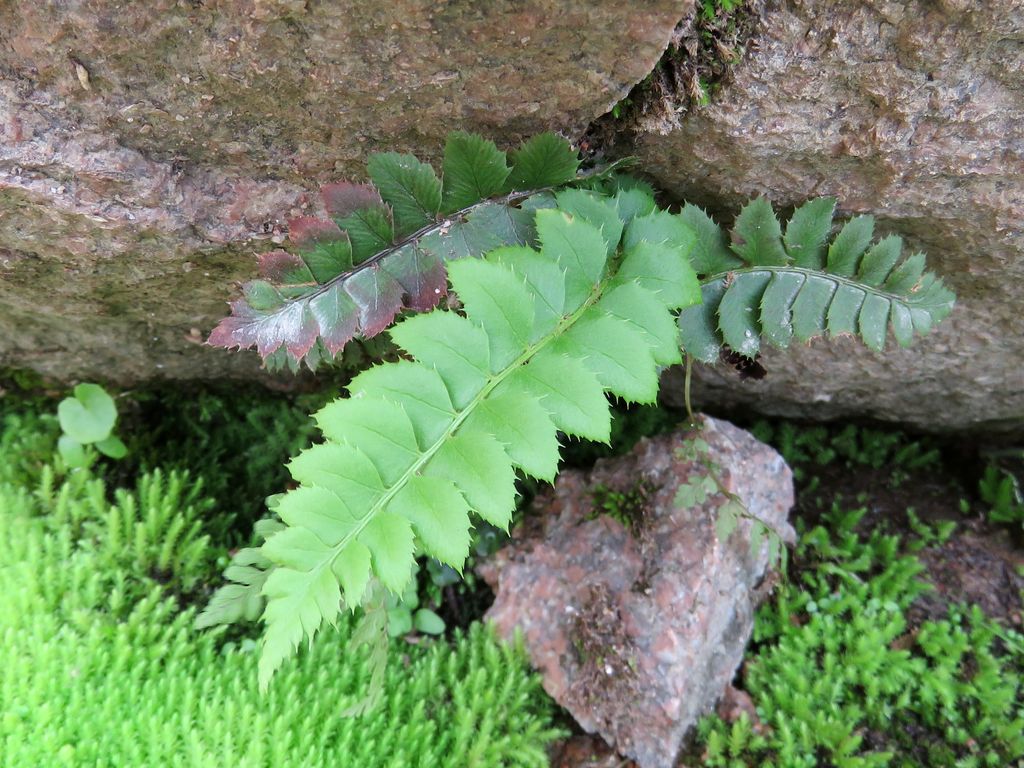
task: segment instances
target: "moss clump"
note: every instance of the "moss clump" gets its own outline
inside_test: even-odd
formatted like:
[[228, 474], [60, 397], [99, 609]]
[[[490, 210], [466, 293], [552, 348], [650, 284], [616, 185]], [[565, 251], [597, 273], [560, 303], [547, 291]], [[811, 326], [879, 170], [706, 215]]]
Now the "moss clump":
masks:
[[[253, 641], [226, 642], [224, 633], [194, 631], [194, 609], [181, 611], [173, 593], [213, 576], [199, 513], [208, 506], [183, 474], [158, 473], [142, 478], [137, 489], [110, 493], [106, 483], [86, 469], [65, 473], [58, 463], [0, 464], [0, 716], [0, 766], [224, 766], [271, 767], [480, 766], [538, 768], [548, 765], [544, 746], [559, 734], [551, 726], [550, 704], [528, 667], [522, 649], [501, 645], [479, 624], [449, 644], [395, 647], [391, 653], [407, 662], [389, 664], [382, 703], [361, 718], [341, 718], [340, 711], [360, 698], [369, 684], [370, 668], [366, 656], [346, 643], [351, 629], [346, 623], [279, 674], [266, 696], [258, 694]], [[0, 445], [35, 445], [36, 425], [7, 417]]]
[[954, 766], [1007, 766], [1024, 755], [1024, 637], [999, 627], [976, 608], [953, 608], [946, 619], [911, 628], [906, 610], [929, 585], [919, 579], [924, 566], [899, 537], [876, 530], [864, 537], [854, 531], [865, 510], [844, 513], [835, 508], [820, 525], [803, 534], [794, 559], [803, 566], [799, 581], [783, 585], [774, 601], [759, 612], [755, 629], [755, 646], [745, 662], [744, 685], [756, 704], [759, 722], [755, 725], [745, 716], [729, 725], [715, 716], [702, 722], [700, 732], [708, 767], [840, 765], [844, 768]]
[[252, 386], [227, 391], [216, 389], [164, 389], [138, 393], [126, 410], [125, 438], [131, 450], [123, 467], [127, 479], [136, 472], [160, 466], [182, 470], [203, 479], [206, 495], [213, 500], [216, 514], [211, 532], [216, 540], [234, 544], [246, 542], [253, 522], [266, 514], [264, 499], [286, 487], [290, 477], [284, 463], [311, 442], [316, 429], [309, 414], [325, 396], [318, 395], [284, 395]]

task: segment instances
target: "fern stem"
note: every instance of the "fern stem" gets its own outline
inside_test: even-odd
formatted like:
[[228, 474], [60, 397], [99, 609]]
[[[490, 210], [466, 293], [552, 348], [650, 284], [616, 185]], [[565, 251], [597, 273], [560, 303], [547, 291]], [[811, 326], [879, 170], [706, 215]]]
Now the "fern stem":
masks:
[[608, 279], [603, 278], [580, 307], [570, 314], [563, 316], [558, 325], [541, 340], [526, 348], [523, 353], [490, 379], [464, 408], [456, 414], [451, 424], [430, 447], [426, 449], [374, 504], [368, 512], [344, 538], [335, 545], [327, 556], [311, 571], [333, 566], [334, 561], [345, 549], [390, 502], [414, 476], [418, 474], [433, 457], [458, 430], [478, 406], [512, 373], [531, 359], [552, 341], [558, 338], [582, 316], [584, 312], [601, 299]]
[[858, 281], [855, 277], [849, 277], [816, 269], [787, 264], [783, 265], [754, 265], [746, 267], [736, 268], [706, 276], [700, 280], [702, 285], [708, 285], [719, 280], [726, 281], [727, 286], [736, 275], [747, 273], [768, 272], [774, 274], [784, 272], [801, 274], [807, 277], [822, 277], [839, 284], [901, 302], [912, 302], [912, 297], [885, 289], [884, 285], [868, 285]]
[[692, 407], [691, 396], [692, 364], [692, 357], [689, 353], [685, 353], [684, 400], [689, 422], [692, 423], [694, 420], [694, 415]]

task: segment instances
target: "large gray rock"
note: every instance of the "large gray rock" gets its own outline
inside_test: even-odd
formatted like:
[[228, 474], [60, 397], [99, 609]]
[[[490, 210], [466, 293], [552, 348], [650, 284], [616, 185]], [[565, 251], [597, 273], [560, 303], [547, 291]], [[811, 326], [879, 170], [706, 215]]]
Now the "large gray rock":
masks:
[[[650, 71], [670, 39], [691, 41], [700, 35], [672, 28], [681, 18], [692, 24], [692, 3], [531, 0], [521, 3], [313, 2], [278, 0], [41, 3], [16, 0], [0, 4], [0, 366], [28, 366], [60, 378], [97, 377], [127, 384], [149, 379], [256, 375], [256, 356], [203, 348], [201, 340], [224, 312], [235, 281], [254, 274], [255, 253], [273, 246], [287, 217], [309, 211], [319, 182], [360, 174], [367, 150], [408, 149], [435, 158], [449, 129], [480, 130], [504, 144], [549, 127], [575, 137]], [[698, 394], [705, 402], [746, 403], [764, 412], [807, 417], [873, 416], [933, 429], [1024, 429], [1024, 378], [1017, 365], [1024, 352], [1024, 42], [1021, 0], [813, 0], [750, 0], [762, 20], [753, 44], [711, 104], [679, 116], [673, 108], [648, 110], [640, 126], [613, 126], [621, 153], [639, 155], [641, 168], [672, 192], [729, 216], [751, 195], [766, 194], [783, 208], [822, 193], [837, 195], [845, 213], [873, 212], [882, 233], [897, 232], [925, 251], [961, 296], [959, 306], [935, 334], [913, 348], [876, 355], [847, 340], [766, 353], [767, 380], [741, 383], [725, 370], [698, 375]], [[665, 386], [670, 400], [682, 390], [674, 372]]]
[[[565, 472], [504, 549], [480, 570], [498, 594], [487, 616], [506, 638], [521, 630], [533, 664], [542, 672], [545, 690], [590, 733], [597, 733], [643, 768], [670, 768], [686, 735], [699, 717], [712, 709], [741, 662], [768, 565], [768, 546], [762, 537], [752, 546], [750, 519], [745, 520], [723, 541], [716, 532], [716, 523], [727, 496], [717, 491], [696, 507], [677, 506], [677, 489], [712, 463], [722, 490], [741, 499], [749, 513], [788, 539], [793, 535], [786, 518], [794, 500], [791, 472], [777, 452], [728, 423], [707, 418], [698, 436], [709, 445], [699, 464], [679, 453], [694, 436], [683, 431], [639, 443], [629, 456], [599, 462], [592, 473]], [[606, 504], [617, 508], [619, 520], [601, 512]]]
[[676, 0], [652, 0], [636, 7], [606, 0], [535, 0], [483, 4], [466, 0], [448, 3], [276, 0], [236, 0], [216, 4], [169, 0], [142, 3], [16, 0], [0, 4], [0, 365], [31, 367], [60, 378], [95, 377], [126, 383], [161, 377], [188, 378], [254, 374], [256, 358], [202, 347], [202, 338], [225, 312], [233, 281], [253, 274], [256, 252], [270, 247], [286, 218], [304, 211], [318, 183], [361, 174], [367, 151], [396, 149], [436, 158], [448, 131], [459, 128], [480, 131], [506, 145], [550, 127], [573, 135], [617, 101], [656, 64], [681, 14]]
[[[961, 299], [951, 317], [929, 338], [907, 351], [891, 347], [879, 356], [848, 340], [766, 353], [767, 379], [742, 383], [726, 371], [700, 375], [698, 393], [705, 402], [749, 403], [762, 412], [819, 418], [858, 415], [910, 423], [926, 429], [1022, 429], [1024, 419], [1024, 225], [1024, 7], [1019, 0], [891, 2], [887, 0], [769, 1], [750, 52], [712, 104], [673, 120], [670, 109], [652, 109], [642, 126], [633, 146], [622, 149], [639, 156], [642, 168], [673, 194], [730, 216], [750, 196], [766, 195], [783, 208], [813, 196], [835, 195], [844, 213], [873, 213], [880, 232], [902, 234], [912, 247], [924, 250]], [[682, 391], [678, 377], [666, 387], [669, 397]]]

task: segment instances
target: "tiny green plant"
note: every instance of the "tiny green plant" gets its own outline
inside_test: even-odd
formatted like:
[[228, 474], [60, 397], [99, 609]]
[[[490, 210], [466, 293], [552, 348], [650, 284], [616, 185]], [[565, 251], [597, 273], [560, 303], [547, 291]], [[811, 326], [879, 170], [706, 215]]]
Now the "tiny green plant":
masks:
[[615, 520], [634, 535], [642, 528], [644, 514], [653, 487], [647, 480], [641, 480], [627, 490], [616, 490], [603, 485], [596, 486], [591, 492], [594, 508], [588, 519], [594, 519], [600, 515], [605, 515]]
[[748, 358], [757, 354], [762, 336], [780, 347], [822, 335], [855, 335], [880, 351], [890, 329], [900, 345], [927, 331], [952, 309], [953, 296], [917, 255], [902, 260], [900, 238], [890, 236], [873, 245], [871, 217], [856, 217], [831, 238], [835, 200], [816, 200], [799, 207], [783, 230], [767, 199], [745, 205], [729, 238], [703, 211], [689, 204], [678, 214], [658, 207], [651, 187], [609, 169], [583, 173], [569, 143], [548, 133], [528, 141], [509, 159], [491, 141], [458, 132], [446, 144], [442, 176], [414, 157], [388, 153], [372, 156], [367, 167], [374, 185], [332, 184], [322, 194], [331, 219], [300, 219], [290, 225], [295, 253], [280, 251], [261, 258], [260, 273], [209, 339], [212, 345], [256, 348], [268, 365], [315, 366], [335, 358], [347, 341], [388, 331], [401, 359], [367, 368], [350, 382], [347, 395], [328, 404], [314, 415], [325, 441], [302, 452], [288, 464], [297, 487], [274, 500], [262, 544], [242, 550], [199, 622], [205, 627], [244, 618], [265, 598], [259, 675], [262, 688], [297, 648], [341, 620], [343, 606], [353, 611], [383, 591], [403, 596], [423, 554], [461, 573], [478, 520], [506, 530], [516, 505], [516, 474], [550, 482], [559, 470], [561, 435], [607, 443], [611, 434], [610, 397], [630, 403], [655, 403], [660, 370], [689, 356], [712, 364], [727, 346]]
[[731, 13], [735, 10], [742, 4], [743, 0], [701, 0], [700, 5], [700, 11], [705, 20], [709, 21], [713, 21], [720, 13], [727, 14]]
[[412, 578], [401, 596], [397, 596], [393, 593], [388, 593], [385, 604], [388, 618], [388, 633], [390, 637], [399, 637], [414, 632], [429, 635], [439, 635], [445, 632], [446, 626], [444, 620], [431, 609], [420, 606], [420, 598], [417, 578]]
[[113, 398], [99, 385], [83, 382], [74, 388], [73, 395], [62, 400], [58, 406], [58, 419], [63, 432], [58, 442], [58, 449], [67, 467], [81, 468], [89, 465], [93, 459], [86, 447], [91, 446], [106, 456], [116, 459], [123, 458], [127, 452], [126, 445], [112, 433], [117, 420], [117, 410]]
[[848, 468], [867, 467], [874, 469], [891, 468], [890, 483], [893, 487], [899, 486], [911, 473], [937, 468], [941, 455], [937, 446], [927, 438], [914, 438], [899, 431], [875, 429], [848, 424], [840, 428], [820, 425], [802, 426], [786, 421], [777, 423], [761, 420], [753, 425], [752, 431], [755, 436], [777, 448], [792, 468], [796, 479], [813, 484], [816, 478], [816, 469], [839, 461]]
[[989, 464], [979, 482], [979, 494], [983, 503], [988, 507], [988, 518], [991, 522], [1015, 526], [1024, 531], [1024, 498], [1019, 481], [1013, 473], [994, 464]]

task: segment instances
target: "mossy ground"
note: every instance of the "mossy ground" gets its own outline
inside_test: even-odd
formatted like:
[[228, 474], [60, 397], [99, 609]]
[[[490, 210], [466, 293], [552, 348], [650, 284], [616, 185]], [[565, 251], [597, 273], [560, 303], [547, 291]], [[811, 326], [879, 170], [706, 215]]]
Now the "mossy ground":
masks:
[[341, 712], [372, 688], [373, 668], [366, 651], [351, 644], [347, 619], [281, 672], [267, 694], [257, 692], [254, 632], [243, 629], [200, 631], [194, 625], [196, 611], [219, 581], [228, 549], [247, 538], [253, 509], [261, 507], [263, 495], [286, 482], [280, 470], [288, 454], [311, 436], [304, 428], [312, 402], [254, 392], [247, 397], [195, 391], [189, 397], [135, 393], [130, 404], [118, 398], [127, 417], [116, 429], [129, 445], [131, 461], [114, 462], [100, 458], [89, 468], [69, 469], [57, 455], [56, 398], [41, 396], [0, 398], [0, 695], [0, 766], [245, 766], [249, 768], [287, 766], [515, 766], [541, 768], [547, 764], [546, 746], [557, 734], [550, 705], [520, 648], [503, 646], [479, 622], [440, 639], [392, 640], [380, 704], [364, 716], [345, 718]]
[[[6, 762], [56, 755], [57, 764], [84, 765], [107, 754], [110, 765], [136, 765], [143, 752], [117, 751], [88, 721], [124, 720], [125, 743], [142, 724], [134, 710], [160, 721], [178, 722], [151, 697], [126, 697], [125, 688], [152, 686], [192, 713], [194, 728], [185, 740], [172, 724], [157, 730], [151, 744], [198, 764], [229, 754], [240, 765], [289, 765], [288, 752], [311, 745], [325, 756], [349, 738], [320, 698], [352, 699], [367, 680], [363, 660], [346, 662], [341, 639], [318, 644], [313, 654], [302, 654], [264, 713], [253, 689], [252, 632], [194, 633], [192, 613], [217, 583], [229, 549], [245, 544], [266, 496], [286, 486], [285, 460], [316, 436], [308, 414], [330, 395], [202, 388], [136, 391], [117, 398], [122, 415], [117, 431], [130, 446], [129, 459], [103, 462], [74, 478], [53, 459], [59, 389], [14, 372], [3, 372], [0, 404], [0, 518], [9, 529], [3, 556], [17, 583], [4, 587], [9, 664], [0, 677]], [[751, 712], [706, 720], [686, 764], [693, 766], [1003, 766], [1022, 757], [1024, 643], [1019, 636], [1024, 578], [1014, 568], [1024, 562], [1016, 527], [990, 522], [979, 483], [988, 463], [983, 444], [935, 441], [879, 427], [811, 426], [764, 422], [745, 425], [781, 451], [794, 468], [798, 487], [797, 524], [804, 533], [788, 574], [759, 617], [756, 638], [735, 684], [751, 698]], [[375, 720], [376, 754], [402, 755], [401, 739], [421, 739], [423, 754], [460, 755], [474, 743], [447, 740], [443, 733], [466, 721], [491, 729], [481, 742], [493, 765], [543, 765], [553, 732], [550, 704], [519, 656], [473, 629], [490, 599], [480, 580], [463, 587], [424, 567], [420, 580], [419, 604], [437, 609], [449, 627], [441, 640], [395, 638], [387, 699], [418, 727]], [[684, 414], [656, 408], [620, 409], [611, 446], [571, 445], [566, 464], [583, 467], [683, 422]], [[163, 652], [155, 678], [119, 677], [101, 663], [71, 664], [98, 655], [132, 666]], [[594, 744], [549, 758], [555, 766], [629, 765], [602, 761]], [[261, 719], [271, 710], [289, 748], [275, 752]], [[202, 678], [203, 694], [228, 716], [188, 708]], [[628, 513], [631, 500], [603, 497], [608, 514]], [[76, 711], [77, 730], [56, 727], [61, 707]], [[109, 712], [87, 706], [88, 692], [101, 690]], [[169, 544], [161, 532], [176, 516], [186, 518]], [[145, 501], [155, 495], [174, 500], [170, 510]], [[478, 688], [460, 688], [461, 674], [475, 674]], [[489, 658], [510, 676], [500, 684]], [[396, 764], [425, 764], [408, 755]]]

